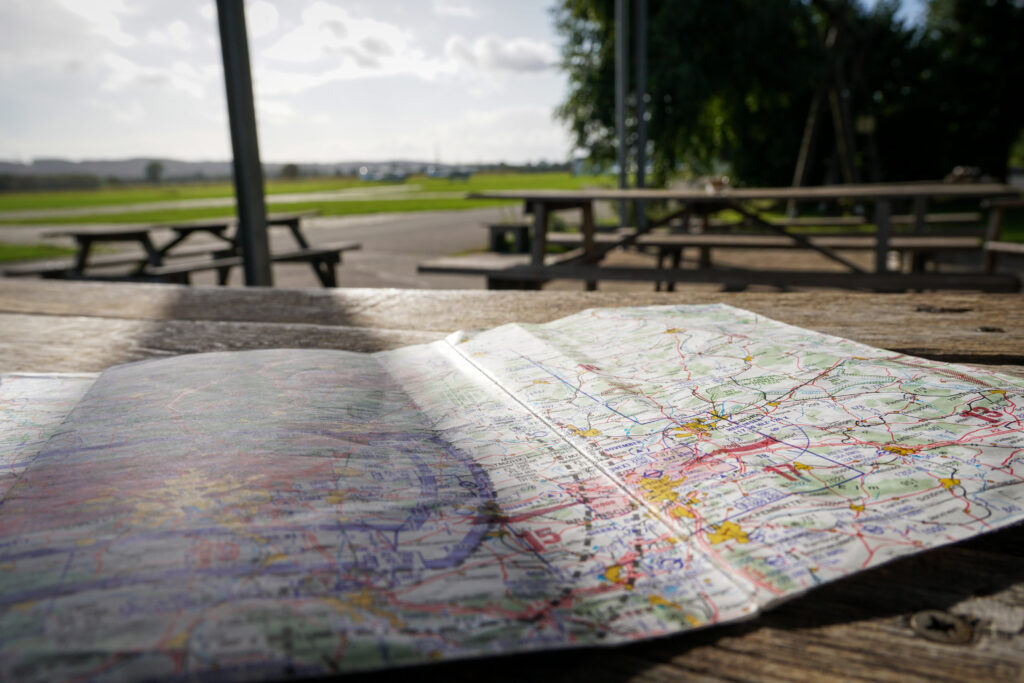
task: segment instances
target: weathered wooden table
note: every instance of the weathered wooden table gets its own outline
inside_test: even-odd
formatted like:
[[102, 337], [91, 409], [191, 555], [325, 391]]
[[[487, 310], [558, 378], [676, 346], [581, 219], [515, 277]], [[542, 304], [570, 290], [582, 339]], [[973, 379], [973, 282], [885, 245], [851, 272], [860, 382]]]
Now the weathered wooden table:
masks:
[[[595, 306], [723, 302], [791, 323], [885, 348], [946, 361], [984, 364], [1024, 377], [1024, 299], [1017, 295], [967, 294], [736, 293], [706, 294], [671, 293], [427, 291], [417, 290], [261, 290], [0, 279], [0, 371], [96, 371], [125, 361], [202, 351], [280, 347], [329, 348], [370, 351], [435, 340], [458, 328], [487, 327], [513, 321], [542, 322]], [[677, 680], [683, 677], [710, 680], [1024, 680], [1024, 526], [1019, 526], [903, 559], [816, 589], [746, 622], [617, 648], [563, 651], [441, 664], [416, 672], [452, 680]], [[396, 670], [349, 679], [406, 680], [411, 672]]]
[[[802, 286], [817, 278], [826, 286], [888, 290], [925, 289], [1006, 288], [1005, 283], [979, 274], [893, 274], [888, 271], [893, 202], [907, 202], [913, 207], [915, 231], [919, 232], [925, 223], [928, 203], [940, 199], [975, 200], [1016, 196], [1020, 190], [996, 183], [971, 183], [914, 182], [804, 187], [781, 187], [704, 190], [693, 188], [658, 189], [550, 190], [485, 191], [467, 195], [472, 198], [521, 200], [533, 219], [530, 263], [510, 263], [505, 272], [488, 276], [528, 282], [561, 278], [580, 279], [593, 283], [601, 279], [668, 281], [708, 281], [707, 273], [698, 276], [678, 269], [620, 269], [597, 266], [608, 247], [596, 244], [593, 203], [597, 201], [674, 201], [682, 206], [678, 213], [687, 224], [691, 215], [707, 217], [714, 212], [730, 209], [757, 225], [773, 231], [786, 238], [792, 247], [813, 250], [849, 270], [844, 274], [809, 272], [792, 274], [784, 270], [771, 274], [766, 282], [761, 271], [743, 273], [733, 272], [728, 277], [754, 283], [778, 283]], [[876, 229], [874, 237], [875, 267], [870, 273], [843, 256], [834, 248], [787, 229], [786, 225], [767, 218], [755, 203], [760, 201], [827, 202], [873, 203]], [[550, 214], [564, 209], [581, 209], [582, 248], [578, 254], [567, 255], [554, 262], [545, 259]], [[633, 245], [639, 233], [621, 237], [620, 245]], [[423, 272], [446, 272], [435, 268]]]

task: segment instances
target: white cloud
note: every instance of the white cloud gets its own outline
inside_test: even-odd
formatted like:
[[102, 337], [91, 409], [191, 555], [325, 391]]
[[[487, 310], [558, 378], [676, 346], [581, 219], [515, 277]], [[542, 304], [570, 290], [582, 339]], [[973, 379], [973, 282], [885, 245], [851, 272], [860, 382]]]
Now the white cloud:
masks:
[[192, 31], [186, 23], [180, 20], [174, 20], [164, 29], [152, 29], [147, 32], [147, 40], [154, 45], [167, 46], [171, 47], [184, 51], [190, 51], [192, 47], [191, 41]]
[[87, 104], [101, 111], [107, 116], [121, 123], [132, 124], [142, 121], [145, 117], [146, 111], [139, 102], [134, 100], [123, 102], [115, 102], [110, 100], [95, 98], [91, 98], [87, 100]]
[[344, 8], [318, 1], [310, 5], [302, 12], [300, 24], [283, 35], [267, 48], [254, 52], [254, 78], [257, 90], [263, 95], [274, 96], [299, 93], [333, 81], [396, 76], [411, 76], [429, 80], [441, 74], [454, 72], [457, 66], [449, 60], [428, 57], [416, 43], [411, 31], [394, 24], [370, 18], [356, 16]]
[[107, 41], [86, 28], [85, 22], [78, 15], [70, 13], [57, 3], [22, 0], [0, 3], [0, 78], [13, 77], [30, 71], [54, 73], [90, 70], [93, 56], [108, 47]]
[[[324, 60], [336, 61], [344, 55], [348, 55], [358, 62], [362, 59], [366, 68], [373, 68], [375, 54], [380, 55], [382, 47], [392, 55], [398, 55], [412, 51], [410, 32], [393, 24], [373, 19], [352, 16], [346, 9], [319, 1], [313, 3], [302, 12], [302, 24], [286, 34], [261, 53], [270, 60], [295, 64], [308, 64]], [[367, 43], [376, 49], [368, 52], [366, 48]]]
[[[433, 158], [436, 143], [445, 156], [464, 160], [558, 157], [568, 144], [548, 113], [565, 89], [558, 72], [545, 67], [556, 59], [546, 8], [550, 0], [518, 0], [514, 3], [482, 3], [477, 0], [399, 0], [380, 2], [329, 0], [245, 0], [262, 147], [268, 159]], [[5, 154], [76, 156], [166, 155], [184, 158], [223, 157], [229, 150], [215, 4], [207, 0], [0, 0], [0, 146]], [[465, 36], [444, 43], [458, 29]], [[501, 110], [502, 105], [514, 102], [519, 109]]]
[[169, 67], [146, 67], [124, 57], [113, 53], [108, 53], [102, 57], [100, 61], [107, 71], [107, 76], [101, 85], [102, 90], [112, 92], [124, 90], [135, 90], [142, 86], [154, 86], [160, 88], [167, 88], [181, 92], [196, 98], [202, 98], [206, 92], [200, 72], [190, 65], [183, 62], [177, 62]]
[[477, 9], [464, 1], [454, 0], [433, 0], [433, 12], [439, 15], [446, 16], [469, 18], [479, 15]]
[[571, 148], [568, 133], [553, 121], [551, 109], [543, 106], [512, 106], [507, 108], [483, 110], [467, 110], [435, 131], [438, 141], [446, 156], [456, 157], [462, 162], [503, 159], [515, 161], [544, 158], [554, 160]]
[[276, 7], [265, 0], [256, 0], [248, 3], [245, 10], [247, 28], [250, 38], [260, 38], [273, 33], [279, 26], [279, 15]]
[[255, 106], [258, 120], [261, 125], [267, 124], [278, 125], [289, 123], [295, 114], [295, 109], [290, 103], [284, 100], [271, 99], [267, 98], [258, 98]]
[[558, 63], [558, 52], [553, 46], [547, 43], [527, 38], [505, 39], [492, 34], [478, 38], [471, 43], [458, 34], [449, 38], [445, 46], [445, 51], [448, 56], [482, 69], [496, 71], [539, 72], [552, 68]]
[[108, 40], [119, 47], [128, 47], [133, 45], [137, 42], [134, 36], [123, 31], [121, 27], [121, 16], [130, 13], [123, 0], [97, 0], [87, 3], [76, 0], [58, 0], [59, 4], [66, 10], [76, 15], [85, 21], [92, 32]]

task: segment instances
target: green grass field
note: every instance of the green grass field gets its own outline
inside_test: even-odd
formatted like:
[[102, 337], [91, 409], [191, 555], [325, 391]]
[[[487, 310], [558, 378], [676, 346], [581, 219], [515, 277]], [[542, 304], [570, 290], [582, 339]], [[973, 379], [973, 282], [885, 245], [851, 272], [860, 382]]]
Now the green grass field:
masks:
[[[282, 203], [277, 205], [271, 201], [268, 205], [268, 212], [292, 212], [316, 210], [325, 216], [337, 216], [400, 212], [463, 210], [502, 205], [510, 202], [498, 200], [468, 200], [460, 198], [427, 198], [392, 201], [382, 199], [329, 202], [323, 201]], [[237, 214], [233, 207], [208, 207], [189, 209], [169, 209], [124, 213], [96, 214], [50, 218], [6, 219], [0, 221], [0, 225], [63, 225], [133, 223], [153, 223], [160, 224], [179, 223], [197, 220], [233, 217]]]
[[[574, 177], [566, 173], [481, 173], [473, 176], [467, 181], [453, 181], [414, 175], [404, 183], [363, 182], [352, 178], [314, 178], [291, 181], [269, 181], [266, 185], [267, 203], [273, 205], [273, 195], [378, 188], [391, 185], [400, 191], [404, 187], [415, 188], [402, 196], [414, 196], [418, 194], [455, 193], [460, 194], [477, 191], [503, 189], [571, 189], [612, 185], [612, 179], [601, 177]], [[0, 193], [0, 211], [88, 208], [104, 206], [121, 206], [140, 203], [225, 197], [233, 197], [234, 187], [225, 181], [205, 184], [189, 184], [154, 186], [144, 185], [127, 188], [115, 187], [86, 191], [60, 191]], [[313, 202], [326, 215], [336, 215], [385, 211], [386, 207], [364, 210], [378, 203], [385, 207], [389, 205], [388, 197], [363, 203], [359, 210], [343, 209], [330, 209], [329, 205], [341, 202]], [[135, 222], [152, 220], [137, 214], [116, 214], [91, 216], [87, 222]], [[396, 210], [445, 210], [456, 207], [437, 199], [438, 205], [420, 204], [416, 207]], [[5, 219], [3, 223], [29, 224], [25, 219]], [[224, 208], [217, 214], [198, 214], [194, 217], [229, 214]]]
[[74, 249], [41, 244], [12, 244], [0, 242], [0, 263], [5, 262], [65, 257], [75, 254]]

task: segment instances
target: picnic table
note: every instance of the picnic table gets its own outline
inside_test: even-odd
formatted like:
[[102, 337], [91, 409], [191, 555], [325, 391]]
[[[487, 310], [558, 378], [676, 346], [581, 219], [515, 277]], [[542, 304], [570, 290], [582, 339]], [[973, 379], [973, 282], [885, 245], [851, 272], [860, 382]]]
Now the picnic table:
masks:
[[[221, 251], [233, 252], [236, 247], [235, 240], [225, 234], [234, 221], [224, 220], [192, 224], [143, 226], [67, 229], [45, 232], [43, 236], [49, 238], [66, 237], [74, 240], [76, 248], [73, 267], [69, 271], [68, 277], [84, 277], [87, 271], [101, 265], [121, 265], [108, 259], [97, 262], [91, 260], [93, 245], [100, 244], [128, 243], [138, 245], [144, 254], [144, 259], [139, 259], [132, 274], [140, 274], [147, 265], [157, 267], [162, 265], [182, 243], [193, 235], [203, 233], [210, 234], [222, 240], [226, 245]], [[155, 242], [154, 232], [165, 227], [174, 233], [174, 238], [158, 247]], [[196, 254], [192, 250], [188, 255]]]
[[[543, 322], [596, 306], [721, 302], [751, 310], [779, 320], [896, 351], [944, 361], [980, 364], [1024, 377], [1024, 308], [1019, 295], [967, 293], [883, 294], [839, 292], [791, 293], [519, 292], [394, 290], [302, 290], [232, 289], [165, 285], [0, 279], [0, 371], [98, 371], [118, 363], [184, 353], [282, 347], [375, 351], [440, 339], [455, 329], [488, 327], [510, 322]], [[421, 673], [449, 680], [517, 681], [540, 676], [547, 680], [675, 680], [679, 679], [777, 681], [822, 680], [1021, 680], [1024, 668], [1024, 524], [908, 557], [827, 585], [768, 610], [751, 621], [621, 647], [507, 656], [433, 665]], [[409, 669], [360, 676], [353, 680], [408, 680]]]
[[[122, 279], [168, 281], [188, 284], [191, 274], [207, 270], [216, 270], [219, 284], [226, 284], [230, 269], [241, 264], [240, 246], [237, 233], [237, 220], [232, 218], [183, 223], [117, 227], [86, 227], [45, 232], [45, 237], [66, 237], [74, 240], [77, 251], [70, 266], [66, 262], [17, 265], [3, 269], [5, 275], [41, 275], [45, 277], [79, 279]], [[309, 264], [324, 286], [336, 285], [335, 270], [342, 252], [359, 248], [358, 243], [312, 246], [302, 230], [301, 223], [304, 218], [319, 215], [318, 211], [267, 214], [267, 228], [287, 228], [296, 245], [295, 249], [270, 253], [273, 262], [305, 261]], [[95, 244], [128, 243], [138, 246], [141, 254], [95, 256], [92, 250]], [[190, 248], [185, 242], [193, 243], [195, 235], [209, 235], [216, 239], [215, 243]], [[169, 231], [173, 234], [167, 242], [159, 243], [157, 235]], [[199, 257], [192, 260], [181, 260], [187, 257]]]
[[[863, 286], [879, 280], [828, 245], [814, 240], [767, 216], [757, 203], [783, 201], [823, 203], [841, 202], [873, 204], [876, 229], [874, 237], [874, 275], [889, 274], [888, 259], [891, 245], [892, 207], [895, 202], [905, 202], [912, 206], [914, 232], [922, 232], [928, 220], [928, 204], [939, 199], [976, 200], [1016, 196], [1020, 191], [1002, 184], [921, 182], [801, 187], [699, 189], [695, 188], [663, 189], [531, 190], [473, 192], [467, 197], [485, 199], [516, 199], [524, 202], [526, 212], [534, 216], [530, 258], [526, 268], [519, 267], [511, 279], [538, 280], [566, 277], [582, 279], [593, 282], [602, 277], [601, 270], [593, 268], [611, 248], [634, 244], [639, 234], [625, 235], [614, 245], [600, 245], [595, 238], [594, 203], [600, 201], [675, 201], [682, 206], [673, 216], [682, 218], [685, 225], [695, 216], [707, 223], [711, 214], [728, 209], [738, 212], [747, 222], [767, 229], [787, 239], [792, 246], [815, 251], [842, 266], [851, 274], [845, 281]], [[581, 250], [552, 262], [545, 261], [550, 214], [564, 209], [581, 209]], [[656, 281], [673, 281], [672, 273], [644, 273], [642, 268], [635, 273], [623, 274], [620, 279], [646, 279]], [[914, 277], [898, 278], [909, 287], [914, 286]], [[936, 278], [930, 278], [927, 286], [936, 286]], [[954, 288], [962, 285], [954, 279], [949, 282]], [[806, 280], [806, 274], [796, 278]]]

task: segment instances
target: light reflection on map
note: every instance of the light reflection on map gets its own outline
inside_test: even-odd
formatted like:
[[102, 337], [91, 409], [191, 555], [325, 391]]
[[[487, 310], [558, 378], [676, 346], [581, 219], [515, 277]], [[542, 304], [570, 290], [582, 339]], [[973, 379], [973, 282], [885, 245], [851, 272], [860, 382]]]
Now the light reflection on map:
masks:
[[198, 677], [254, 679], [323, 674], [481, 654], [622, 642], [729, 621], [827, 581], [899, 556], [1011, 523], [1022, 518], [1020, 379], [932, 363], [801, 330], [725, 306], [594, 310], [541, 326], [511, 326], [372, 356], [328, 351], [263, 351], [198, 355], [122, 366], [106, 372], [45, 446], [21, 449], [22, 470], [0, 506], [0, 674], [4, 679]]

